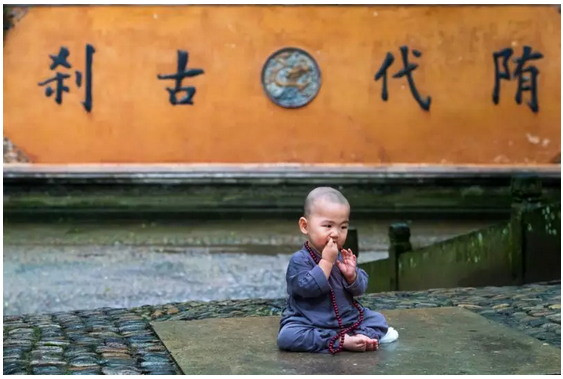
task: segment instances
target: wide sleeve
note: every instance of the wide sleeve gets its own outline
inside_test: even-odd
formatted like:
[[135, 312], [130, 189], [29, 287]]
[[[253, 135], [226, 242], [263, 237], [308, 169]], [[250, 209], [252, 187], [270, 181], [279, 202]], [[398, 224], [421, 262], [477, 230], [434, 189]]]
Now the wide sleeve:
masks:
[[304, 298], [309, 298], [316, 297], [329, 292], [330, 288], [328, 281], [322, 269], [316, 264], [306, 257], [300, 254], [295, 254], [290, 261], [286, 277], [287, 282], [288, 292], [291, 295], [297, 295]]
[[352, 284], [348, 284], [348, 283], [344, 278], [344, 288], [350, 292], [354, 296], [359, 296], [366, 292], [369, 278], [368, 274], [362, 269], [356, 267], [356, 280]]

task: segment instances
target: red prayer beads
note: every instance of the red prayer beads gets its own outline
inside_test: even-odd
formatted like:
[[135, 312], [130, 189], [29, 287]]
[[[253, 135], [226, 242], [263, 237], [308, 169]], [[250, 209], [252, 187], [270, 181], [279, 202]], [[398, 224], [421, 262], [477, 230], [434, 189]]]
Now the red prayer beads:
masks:
[[[354, 329], [355, 329], [360, 325], [363, 320], [363, 311], [359, 303], [353, 298], [354, 306], [359, 310], [359, 318], [357, 322], [346, 328], [343, 327], [342, 320], [341, 316], [339, 314], [338, 305], [337, 307], [336, 298], [333, 290], [331, 287], [330, 292], [331, 300], [335, 314], [337, 320], [339, 325], [340, 331], [330, 340], [328, 348], [331, 354], [336, 354], [342, 350], [345, 336], [349, 332], [354, 333]], [[319, 264], [320, 260], [316, 253], [309, 247], [308, 240], [304, 245], [305, 247], [316, 264]], [[340, 338], [340, 343], [338, 348], [334, 349], [334, 344]]]

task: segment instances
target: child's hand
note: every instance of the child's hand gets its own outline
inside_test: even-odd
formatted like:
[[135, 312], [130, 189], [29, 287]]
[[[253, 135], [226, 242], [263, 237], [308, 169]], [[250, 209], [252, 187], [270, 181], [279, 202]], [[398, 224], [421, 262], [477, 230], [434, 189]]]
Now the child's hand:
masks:
[[357, 265], [355, 256], [350, 249], [347, 250], [343, 249], [341, 250], [342, 256], [342, 262], [336, 260], [336, 264], [345, 278], [348, 284], [352, 284], [356, 279], [356, 267]]
[[374, 351], [378, 350], [378, 342], [376, 339], [372, 339], [362, 334], [358, 334], [354, 336], [346, 335], [345, 336], [343, 347], [345, 350], [361, 352], [364, 351]]
[[322, 258], [334, 264], [336, 260], [337, 262], [338, 251], [338, 247], [336, 243], [333, 240], [329, 238], [329, 239], [321, 254]]

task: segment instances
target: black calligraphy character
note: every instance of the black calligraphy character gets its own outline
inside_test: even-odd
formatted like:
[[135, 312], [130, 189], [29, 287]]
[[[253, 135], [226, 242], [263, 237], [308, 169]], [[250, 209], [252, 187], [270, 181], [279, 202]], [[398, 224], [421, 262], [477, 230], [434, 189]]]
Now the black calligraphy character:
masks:
[[[87, 43], [86, 50], [86, 61], [85, 90], [86, 94], [85, 99], [82, 103], [85, 109], [90, 112], [92, 108], [92, 65], [93, 55], [95, 51], [94, 47]], [[82, 76], [80, 72], [76, 71], [76, 83], [79, 88], [81, 86], [81, 82]]]
[[375, 79], [376, 81], [383, 77], [382, 90], [382, 99], [385, 101], [389, 100], [388, 99], [387, 84], [387, 69], [393, 64], [394, 60], [394, 58], [392, 54], [388, 52], [384, 61], [382, 65], [375, 75]]
[[[429, 95], [424, 101], [421, 97], [417, 89], [412, 76], [412, 72], [419, 66], [408, 61], [408, 47], [404, 46], [400, 47], [403, 64], [403, 69], [394, 74], [392, 78], [400, 78], [407, 75], [407, 80], [412, 94], [415, 99], [423, 109], [427, 111], [430, 109], [431, 99]], [[383, 77], [382, 90], [382, 98], [385, 102], [388, 100], [387, 81], [387, 71], [394, 61], [394, 57], [389, 51], [384, 60], [382, 65], [375, 75], [375, 79], [376, 81]], [[413, 49], [413, 55], [419, 57], [423, 54], [417, 50]]]
[[[405, 46], [400, 47], [403, 63], [404, 68], [392, 76], [397, 79], [406, 75], [407, 79], [411, 92], [416, 100], [423, 109], [427, 111], [429, 110], [431, 101], [431, 97], [429, 95], [426, 100], [422, 100], [412, 77], [412, 73], [418, 66], [418, 64], [408, 63], [408, 48], [409, 47]], [[423, 54], [417, 50], [413, 49], [413, 55], [419, 57]]]
[[[493, 55], [495, 66], [495, 83], [493, 91], [493, 103], [498, 104], [499, 100], [500, 84], [500, 80], [511, 80], [510, 70], [509, 72], [508, 62], [513, 53], [513, 48], [506, 48], [504, 49], [493, 53]], [[502, 58], [502, 63], [503, 71], [500, 71], [499, 64], [499, 59]]]
[[[81, 103], [87, 111], [90, 112], [92, 108], [92, 60], [95, 50], [93, 46], [88, 44], [86, 47], [86, 91], [85, 101]], [[55, 101], [60, 105], [62, 102], [62, 92], [69, 92], [69, 87], [64, 85], [64, 80], [70, 77], [70, 75], [57, 72], [55, 77], [51, 78], [39, 83], [39, 86], [44, 86], [52, 82], [56, 82], [56, 92]], [[64, 67], [68, 69], [72, 68], [67, 59], [69, 55], [69, 50], [65, 47], [61, 47], [58, 56], [50, 55], [52, 62], [49, 69], [53, 70], [60, 66]], [[79, 71], [75, 71], [76, 75], [76, 85], [81, 88], [82, 80], [82, 73]], [[50, 87], [45, 87], [45, 93], [48, 98], [53, 94], [54, 90]]]
[[[517, 104], [522, 104], [522, 92], [527, 91], [531, 91], [531, 100], [528, 104], [534, 113], [539, 112], [539, 107], [537, 93], [537, 78], [539, 74], [539, 70], [534, 66], [525, 66], [528, 61], [544, 58], [542, 54], [538, 52], [532, 52], [531, 46], [524, 46], [522, 57], [512, 59], [517, 65], [511, 78], [508, 63], [513, 53], [513, 48], [507, 48], [493, 53], [493, 57], [495, 65], [495, 83], [493, 91], [493, 100], [494, 104], [498, 104], [499, 100], [500, 84], [500, 79], [510, 80], [514, 77], [518, 78], [518, 86], [515, 98]], [[503, 71], [501, 72], [499, 68], [499, 61], [502, 57], [502, 61]]]
[[[157, 75], [158, 79], [175, 79], [175, 88], [166, 88], [170, 95], [169, 100], [172, 105], [183, 104], [188, 104], [193, 105], [192, 99], [196, 92], [196, 88], [191, 86], [187, 87], [181, 87], [183, 78], [188, 77], [192, 77], [205, 73], [202, 69], [186, 69], [188, 62], [188, 52], [186, 51], [178, 50], [178, 58], [177, 71], [175, 74], [163, 75]], [[185, 91], [186, 95], [178, 101], [176, 94], [181, 91]]]
[[[39, 83], [39, 86], [43, 86], [51, 82], [56, 81], [56, 92], [55, 101], [60, 105], [62, 102], [62, 92], [69, 92], [69, 87], [65, 86], [63, 80], [70, 77], [70, 75], [66, 74], [57, 73], [55, 77], [44, 81]], [[60, 65], [66, 68], [71, 68], [71, 66], [68, 62], [67, 59], [69, 55], [69, 50], [65, 47], [61, 47], [58, 56], [49, 55], [52, 60], [52, 64], [50, 66], [50, 70], [54, 70]], [[53, 94], [53, 89], [50, 87], [46, 87], [45, 92], [46, 96], [49, 97]]]
[[[518, 87], [515, 99], [518, 104], [521, 104], [522, 100], [522, 91], [531, 91], [531, 100], [528, 104], [534, 113], [538, 112], [539, 108], [537, 96], [537, 78], [539, 74], [539, 70], [534, 66], [524, 67], [527, 61], [540, 59], [544, 57], [540, 52], [533, 53], [531, 46], [524, 46], [522, 57], [513, 59], [517, 66], [514, 72], [514, 76], [518, 77]], [[524, 75], [524, 73], [529, 73], [529, 75]]]

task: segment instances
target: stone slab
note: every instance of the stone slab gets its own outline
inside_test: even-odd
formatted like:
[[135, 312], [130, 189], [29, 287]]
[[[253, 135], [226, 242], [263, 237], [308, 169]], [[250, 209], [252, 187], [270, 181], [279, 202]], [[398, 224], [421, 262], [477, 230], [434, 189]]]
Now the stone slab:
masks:
[[556, 374], [561, 372], [561, 350], [517, 331], [460, 308], [432, 308], [427, 309], [393, 310], [383, 312], [389, 321], [400, 333], [400, 339], [394, 343], [382, 346], [377, 352], [359, 353], [343, 352], [337, 355], [283, 352], [277, 349], [276, 338], [279, 326], [279, 317], [219, 318], [191, 321], [174, 321], [154, 322], [152, 326], [185, 374], [358, 374], [362, 375], [383, 374]]

